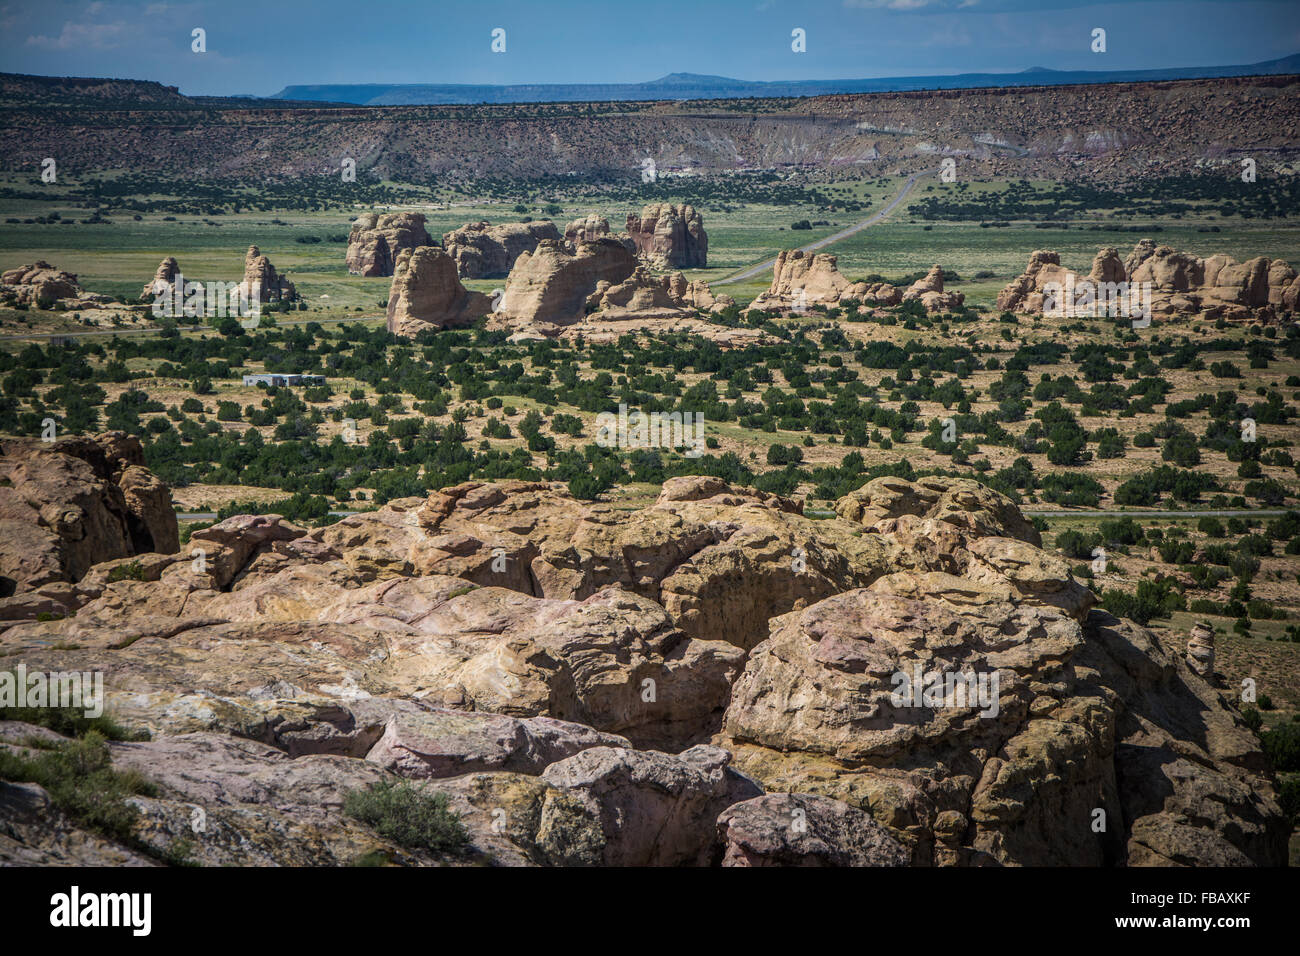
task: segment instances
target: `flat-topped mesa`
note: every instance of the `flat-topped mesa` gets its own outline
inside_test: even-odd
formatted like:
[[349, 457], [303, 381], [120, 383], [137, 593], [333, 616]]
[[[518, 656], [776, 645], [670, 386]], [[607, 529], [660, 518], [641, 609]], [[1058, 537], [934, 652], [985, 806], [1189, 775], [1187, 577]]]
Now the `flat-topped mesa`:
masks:
[[152, 300], [158, 297], [169, 298], [173, 295], [176, 278], [182, 273], [177, 260], [174, 256], [168, 256], [161, 261], [152, 280], [144, 285], [140, 298], [146, 300]]
[[638, 253], [649, 265], [661, 269], [703, 268], [707, 266], [708, 241], [701, 215], [689, 204], [653, 203], [645, 206], [639, 215], [629, 214], [626, 222], [627, 230]]
[[346, 260], [349, 273], [366, 277], [389, 276], [393, 275], [397, 258], [402, 251], [408, 251], [418, 247], [434, 245], [434, 240], [427, 231], [425, 214], [403, 212], [378, 215], [372, 213], [364, 214], [353, 222], [349, 236]]
[[774, 266], [772, 285], [751, 303], [751, 308], [773, 312], [805, 309], [815, 305], [837, 306], [843, 302], [854, 300], [870, 305], [895, 305], [902, 301], [901, 291], [889, 283], [852, 282], [838, 271], [837, 255], [807, 252], [796, 249], [780, 251]]
[[520, 255], [506, 282], [498, 313], [512, 328], [521, 324], [557, 327], [571, 325], [581, 320], [586, 312], [588, 298], [602, 281], [612, 284], [620, 283], [632, 275], [637, 266], [636, 257], [622, 244], [611, 237], [580, 244], [571, 251], [559, 237], [553, 240], [541, 240], [533, 252]]
[[465, 289], [458, 276], [455, 262], [445, 250], [432, 246], [422, 246], [412, 250], [403, 250], [398, 257], [389, 294], [387, 310], [387, 329], [394, 334], [412, 337], [424, 330], [467, 326], [492, 310], [492, 301], [487, 295]]
[[960, 292], [944, 292], [943, 269], [938, 264], [932, 266], [925, 276], [913, 283], [902, 296], [903, 301], [919, 301], [930, 312], [945, 312], [961, 308], [964, 302], [964, 294]]
[[265, 304], [285, 301], [292, 302], [298, 298], [294, 284], [285, 276], [278, 274], [268, 257], [262, 254], [256, 245], [251, 245], [246, 253], [244, 279], [237, 288], [237, 292], [241, 299], [246, 295], [250, 302]]
[[655, 277], [643, 266], [638, 266], [629, 278], [617, 283], [601, 280], [586, 302], [586, 313], [594, 318], [633, 320], [637, 319], [670, 318], [688, 314], [695, 310], [717, 312], [735, 303], [729, 295], [713, 296], [707, 282], [701, 280], [688, 282], [680, 272]]
[[463, 278], [503, 278], [508, 275], [521, 255], [535, 250], [539, 242], [546, 240], [560, 240], [561, 236], [554, 222], [545, 221], [506, 223], [494, 226], [484, 221], [465, 225], [443, 235], [443, 245], [456, 264], [459, 276]]
[[[1061, 266], [1058, 253], [1041, 249], [1032, 254], [1024, 273], [1006, 286], [998, 296], [997, 309], [1025, 313], [1070, 309], [1107, 314], [1110, 291], [1096, 289], [1097, 284], [1126, 284], [1128, 293], [1149, 288], [1151, 313], [1165, 317], [1202, 315], [1209, 319], [1278, 321], [1280, 315], [1300, 309], [1300, 282], [1295, 271], [1286, 261], [1257, 257], [1241, 263], [1223, 254], [1202, 258], [1144, 238], [1123, 261], [1114, 248], [1100, 249], [1088, 276], [1083, 277]], [[1057, 301], [1063, 289], [1074, 288], [1074, 302]]]

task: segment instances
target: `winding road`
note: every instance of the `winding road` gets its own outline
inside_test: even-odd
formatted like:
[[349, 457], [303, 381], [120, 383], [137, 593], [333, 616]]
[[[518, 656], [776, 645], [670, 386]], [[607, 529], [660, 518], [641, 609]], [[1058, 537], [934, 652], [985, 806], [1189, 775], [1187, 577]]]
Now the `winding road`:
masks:
[[[814, 251], [845, 238], [881, 221], [899, 206], [908, 195], [919, 178], [937, 173], [937, 168], [913, 174], [908, 178], [900, 192], [882, 209], [866, 219], [812, 243], [797, 248], [806, 252]], [[746, 280], [773, 268], [776, 259], [772, 258], [730, 277], [710, 282], [710, 286], [714, 287]]]

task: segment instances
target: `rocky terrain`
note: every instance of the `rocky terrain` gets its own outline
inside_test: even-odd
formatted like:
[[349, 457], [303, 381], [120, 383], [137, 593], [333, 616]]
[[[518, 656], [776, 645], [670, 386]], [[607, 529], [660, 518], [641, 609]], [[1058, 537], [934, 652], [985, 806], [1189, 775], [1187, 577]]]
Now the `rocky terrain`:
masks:
[[[1300, 288], [1295, 269], [1283, 260], [1259, 256], [1242, 263], [1225, 254], [1201, 258], [1143, 238], [1123, 260], [1115, 248], [1100, 249], [1086, 277], [1062, 267], [1058, 253], [1041, 249], [1032, 253], [1024, 273], [999, 292], [995, 307], [1015, 312], [1042, 313], [1045, 306], [1044, 292], [1055, 283], [1055, 298], [1048, 296], [1048, 308], [1089, 308], [1096, 295], [1096, 285], [1104, 283], [1150, 284], [1152, 312], [1158, 316], [1200, 316], [1238, 320], [1257, 319], [1276, 323], [1280, 312], [1294, 312], [1300, 304]], [[1066, 287], [1076, 288], [1074, 302], [1066, 302]]]
[[[573, 175], [639, 180], [642, 160], [650, 157], [659, 171], [703, 174], [741, 169], [812, 169], [853, 163], [888, 171], [919, 157], [952, 156], [972, 175], [1092, 179], [1185, 172], [1200, 163], [1227, 163], [1249, 147], [1273, 167], [1300, 159], [1300, 78], [1292, 76], [819, 96], [795, 99], [607, 104], [597, 114], [573, 104], [512, 104], [489, 106], [272, 108], [259, 104], [215, 110], [196, 102], [176, 102], [175, 92], [160, 86], [148, 102], [97, 108], [82, 100], [63, 106], [10, 107], [0, 115], [0, 151], [11, 169], [37, 170], [43, 157], [57, 156], [72, 169], [128, 169], [187, 177], [297, 177], [337, 171], [344, 157], [358, 160], [358, 172], [378, 180], [426, 181], [429, 176], [461, 176], [469, 164], [479, 175], [530, 178]], [[206, 148], [212, 141], [226, 144], [219, 152]]]
[[639, 255], [654, 267], [664, 269], [703, 268], [707, 266], [708, 239], [704, 228], [702, 215], [690, 204], [655, 203], [646, 206], [639, 215], [629, 214], [626, 225], [627, 231]]
[[421, 246], [434, 245], [425, 225], [426, 218], [423, 214], [406, 212], [383, 214], [364, 214], [354, 221], [349, 233], [346, 260], [349, 273], [364, 276], [389, 276], [393, 274], [398, 258], [403, 251], [409, 251]]
[[491, 311], [493, 301], [484, 294], [467, 290], [460, 281], [455, 260], [441, 247], [421, 246], [413, 250], [403, 250], [397, 259], [387, 306], [387, 328], [397, 335], [413, 336], [428, 328], [464, 327]]
[[278, 274], [268, 257], [262, 254], [257, 246], [253, 244], [246, 252], [244, 276], [238, 287], [237, 292], [241, 299], [245, 297], [252, 302], [259, 302], [263, 304], [296, 301], [297, 294], [294, 284], [284, 275]]
[[464, 278], [505, 278], [523, 253], [534, 251], [541, 240], [559, 241], [561, 237], [554, 223], [547, 221], [521, 223], [507, 223], [493, 226], [486, 222], [470, 223], [443, 236], [443, 246], [454, 261], [459, 275]]
[[[563, 865], [1274, 865], [1284, 860], [1286, 829], [1257, 741], [1199, 645], [1188, 661], [1163, 649], [1149, 631], [1103, 612], [1010, 500], [968, 479], [877, 479], [838, 501], [834, 518], [813, 520], [796, 500], [733, 488], [717, 478], [668, 479], [654, 504], [635, 510], [574, 499], [557, 483], [472, 482], [409, 498], [310, 532], [275, 515], [237, 516], [193, 533], [183, 553], [163, 530], [127, 541], [106, 517], [80, 536], [75, 558], [17, 579], [0, 636], [5, 668], [102, 670], [111, 715], [150, 739], [110, 744], [113, 765], [151, 778], [153, 791], [135, 798], [130, 842], [88, 833], [34, 784], [0, 784], [0, 862], [147, 864], [183, 852], [197, 864], [345, 864], [380, 852], [388, 861]], [[107, 514], [144, 482], [118, 435], [75, 446], [118, 478], [107, 480], [67, 447], [5, 446], [6, 500], [35, 496], [26, 475], [71, 469], [79, 477], [41, 487], [44, 501], [76, 500], [83, 514]], [[398, 846], [340, 810], [348, 792], [402, 780], [446, 797], [470, 832], [467, 852], [452, 860]], [[924, 671], [996, 679], [989, 699], [897, 698], [897, 675]], [[0, 721], [0, 745], [18, 753], [57, 742], [46, 729]], [[43, 620], [23, 598], [42, 581], [62, 582], [65, 617]], [[46, 515], [5, 504], [7, 525], [29, 524], [55, 545]]]
[[837, 255], [823, 253], [809, 253], [798, 249], [781, 251], [775, 261], [771, 286], [751, 302], [751, 308], [779, 312], [803, 311], [814, 305], [835, 306], [853, 299], [867, 305], [898, 305], [903, 299], [902, 291], [888, 283], [851, 282], [839, 272]]
[[59, 269], [42, 259], [36, 262], [6, 271], [0, 277], [0, 304], [31, 306], [42, 305], [49, 307], [58, 304], [65, 308], [93, 307], [108, 301], [107, 297], [83, 290], [76, 275]]

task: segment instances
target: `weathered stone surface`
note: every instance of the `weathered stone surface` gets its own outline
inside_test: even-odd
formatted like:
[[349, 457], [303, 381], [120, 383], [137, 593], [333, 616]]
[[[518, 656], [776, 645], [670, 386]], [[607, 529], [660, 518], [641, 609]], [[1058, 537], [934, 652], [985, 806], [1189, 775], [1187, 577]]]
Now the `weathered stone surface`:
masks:
[[695, 746], [675, 756], [658, 752], [596, 747], [549, 766], [542, 774], [544, 782], [578, 797], [600, 822], [605, 840], [600, 863], [610, 866], [671, 866], [708, 864], [713, 854], [713, 837], [718, 814], [733, 804], [762, 794], [756, 782], [728, 767], [729, 753], [717, 747]]
[[839, 516], [873, 530], [885, 530], [882, 523], [908, 515], [941, 522], [976, 535], [1014, 538], [1041, 547], [1041, 536], [1010, 499], [971, 479], [923, 478], [915, 482], [891, 477], [882, 477], [872, 481], [836, 502], [836, 511]]
[[411, 251], [403, 251], [398, 257], [389, 294], [387, 309], [387, 329], [397, 335], [413, 336], [424, 330], [467, 326], [492, 311], [492, 299], [481, 293], [467, 290], [458, 277], [455, 263], [449, 254], [437, 247], [423, 246]]
[[169, 299], [174, 295], [176, 278], [181, 272], [177, 259], [169, 255], [161, 261], [156, 271], [153, 279], [146, 283], [141, 292], [141, 299], [152, 301], [157, 298]]
[[910, 862], [910, 853], [866, 812], [836, 800], [812, 794], [767, 794], [732, 805], [719, 816], [717, 823], [719, 839], [725, 849], [721, 866], [876, 867], [903, 866]]
[[946, 312], [961, 308], [964, 301], [964, 294], [960, 292], [944, 292], [943, 268], [937, 264], [932, 266], [925, 276], [913, 283], [902, 295], [903, 301], [919, 300], [928, 312]]
[[564, 233], [564, 239], [573, 246], [610, 236], [612, 232], [607, 218], [592, 214], [583, 218], [574, 220], [567, 224]]
[[639, 255], [656, 269], [706, 268], [708, 241], [701, 214], [688, 204], [652, 203], [644, 207], [639, 215], [629, 213], [626, 223], [627, 230]]
[[631, 276], [619, 283], [599, 282], [591, 295], [587, 298], [585, 311], [593, 320], [641, 320], [682, 316], [695, 311], [717, 311], [734, 304], [734, 299], [725, 295], [715, 297], [704, 280], [688, 282], [680, 272], [658, 277], [652, 276], [643, 266], [638, 266]]
[[31, 264], [5, 271], [0, 277], [0, 296], [7, 300], [26, 305], [43, 305], [47, 307], [60, 300], [79, 299], [85, 294], [79, 284], [76, 275], [57, 268], [44, 260], [38, 260]]
[[[1159, 316], [1200, 315], [1210, 318], [1276, 320], [1279, 314], [1296, 311], [1300, 290], [1295, 271], [1286, 261], [1257, 257], [1241, 263], [1224, 254], [1204, 258], [1144, 239], [1121, 262], [1115, 249], [1100, 249], [1087, 278], [1093, 283], [1127, 283], [1131, 286], [1150, 286], [1152, 313]], [[1040, 250], [1033, 253], [1025, 272], [1000, 292], [996, 307], [1017, 312], [1040, 313], [1047, 307], [1093, 310], [1086, 289], [1076, 292], [1075, 302], [1057, 301], [1043, 295], [1048, 283], [1073, 284], [1078, 288], [1083, 279], [1061, 266], [1058, 253]], [[1105, 309], [1104, 303], [1095, 306], [1098, 313]]]
[[902, 293], [898, 288], [887, 283], [851, 282], [838, 271], [837, 256], [823, 253], [810, 253], [799, 250], [783, 250], [778, 255], [774, 268], [771, 286], [751, 303], [751, 308], [768, 311], [803, 311], [815, 305], [834, 306], [852, 300], [871, 306], [896, 305], [902, 301]]
[[267, 256], [263, 255], [257, 246], [249, 246], [246, 256], [244, 276], [236, 291], [241, 299], [245, 297], [252, 303], [266, 304], [287, 301], [291, 302], [297, 299], [296, 287], [286, 276], [278, 274]]
[[567, 251], [562, 240], [541, 240], [532, 253], [524, 252], [518, 258], [506, 282], [499, 310], [504, 320], [511, 326], [537, 326], [560, 327], [580, 321], [584, 315], [587, 299], [601, 282], [620, 283], [631, 275], [636, 267], [636, 258], [619, 242], [607, 238], [579, 245], [574, 252]]
[[0, 510], [0, 584], [5, 596], [60, 581], [77, 582], [93, 565], [109, 559], [155, 551], [171, 553], [179, 549], [178, 531], [168, 486], [142, 467], [143, 453], [139, 440], [121, 433], [106, 433], [94, 438], [70, 438], [49, 442], [17, 439], [4, 442], [0, 449]]
[[349, 273], [368, 277], [393, 275], [399, 255], [405, 251], [412, 251], [421, 246], [434, 246], [434, 241], [426, 227], [426, 217], [423, 213], [401, 212], [384, 214], [364, 214], [354, 221], [349, 234], [346, 262]]
[[522, 254], [533, 252], [542, 240], [560, 241], [561, 237], [555, 224], [549, 221], [509, 223], [493, 226], [486, 222], [470, 223], [443, 236], [443, 246], [456, 265], [458, 275], [464, 278], [504, 278], [509, 274]]

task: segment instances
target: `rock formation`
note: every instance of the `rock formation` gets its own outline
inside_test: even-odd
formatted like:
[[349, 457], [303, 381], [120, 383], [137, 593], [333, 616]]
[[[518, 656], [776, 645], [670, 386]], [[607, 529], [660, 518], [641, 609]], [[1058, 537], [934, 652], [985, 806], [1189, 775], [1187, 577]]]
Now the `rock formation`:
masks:
[[175, 257], [169, 256], [161, 261], [152, 280], [145, 284], [140, 295], [141, 299], [151, 302], [158, 298], [169, 299], [174, 295], [176, 278], [181, 272], [178, 262]]
[[600, 238], [610, 237], [611, 233], [610, 224], [606, 218], [592, 214], [584, 218], [571, 221], [566, 227], [564, 233], [564, 240], [574, 246], [584, 242], [590, 242]]
[[[466, 483], [307, 531], [273, 515], [234, 517], [193, 534], [185, 554], [143, 556], [134, 575], [117, 574], [126, 557], [97, 564], [82, 578], [61, 621], [14, 613], [0, 627], [0, 650], [35, 671], [101, 669], [109, 713], [153, 740], [112, 746], [114, 764], [152, 777], [158, 793], [140, 800], [131, 848], [88, 836], [54, 810], [41, 787], [0, 789], [0, 862], [132, 862], [185, 845], [203, 864], [346, 863], [375, 852], [396, 863], [485, 862], [518, 865], [1044, 865], [1281, 865], [1288, 829], [1262, 756], [1237, 707], [1146, 630], [1102, 612], [1066, 562], [1039, 549], [1037, 533], [1012, 502], [972, 480], [878, 478], [839, 501], [835, 518], [811, 520], [798, 501], [734, 488], [714, 477], [669, 479], [655, 502], [638, 510], [574, 500], [557, 482]], [[396, 846], [338, 810], [345, 792], [403, 778], [446, 797], [469, 831], [469, 851], [453, 860]], [[19, 748], [51, 732], [0, 721], [0, 739]], [[187, 826], [196, 806], [208, 815], [204, 832]], [[1105, 832], [1094, 831], [1095, 810], [1107, 812]]]
[[522, 254], [533, 252], [541, 241], [548, 240], [559, 241], [561, 237], [554, 223], [547, 221], [509, 223], [493, 226], [486, 222], [470, 223], [443, 236], [443, 246], [453, 258], [460, 276], [464, 278], [504, 278], [509, 274]]
[[637, 265], [637, 260], [628, 249], [616, 240], [608, 238], [581, 244], [572, 253], [559, 238], [539, 242], [534, 252], [521, 254], [506, 282], [499, 309], [502, 318], [513, 326], [561, 327], [579, 321], [584, 315], [588, 298], [601, 282], [619, 283], [631, 276]]
[[433, 246], [434, 242], [426, 227], [426, 216], [420, 213], [404, 212], [378, 215], [371, 213], [362, 215], [355, 220], [350, 230], [346, 260], [349, 273], [368, 277], [393, 275], [399, 255], [404, 251], [410, 251], [421, 246]]
[[[179, 547], [178, 529], [168, 486], [143, 467], [143, 451], [139, 439], [113, 431], [94, 438], [71, 437], [49, 442], [25, 439], [6, 440], [0, 449], [0, 571], [0, 619], [22, 613], [9, 605], [56, 611], [71, 599], [72, 585], [82, 580], [92, 566], [108, 560], [153, 552], [174, 553]], [[39, 599], [23, 598], [23, 591], [39, 595]]]
[[1193, 627], [1187, 647], [1187, 664], [1195, 673], [1213, 682], [1215, 655], [1215, 632], [1212, 626], [1198, 621]]
[[707, 264], [707, 252], [708, 242], [701, 215], [689, 204], [651, 203], [644, 207], [640, 215], [628, 214], [626, 227], [638, 253], [648, 264], [659, 269], [705, 268]]
[[[1295, 312], [1300, 298], [1300, 285], [1295, 271], [1286, 261], [1257, 257], [1241, 264], [1225, 254], [1203, 258], [1143, 239], [1122, 262], [1116, 249], [1100, 249], [1087, 278], [1092, 283], [1127, 283], [1130, 287], [1150, 285], [1152, 313], [1159, 316], [1202, 315], [1207, 318], [1275, 321], [1281, 314]], [[1058, 253], [1040, 250], [1033, 253], [1024, 273], [1005, 287], [997, 298], [997, 308], [1015, 312], [1040, 313], [1053, 305], [1053, 296], [1043, 297], [1048, 284], [1079, 287], [1083, 279], [1061, 266]], [[1076, 308], [1088, 304], [1083, 294], [1076, 292]]]
[[899, 289], [887, 283], [852, 283], [838, 271], [837, 256], [830, 254], [810, 253], [795, 249], [780, 252], [774, 265], [772, 285], [751, 303], [751, 309], [777, 312], [784, 311], [801, 311], [815, 305], [836, 306], [851, 299], [867, 305], [894, 306], [903, 300]]
[[80, 305], [92, 305], [107, 301], [107, 297], [85, 292], [79, 284], [76, 275], [57, 268], [42, 259], [30, 264], [6, 271], [0, 277], [0, 303], [42, 307], [49, 307], [58, 302], [68, 307], [76, 307]]
[[413, 337], [421, 331], [432, 328], [465, 327], [492, 310], [492, 300], [486, 295], [466, 289], [458, 277], [455, 261], [443, 249], [431, 246], [422, 246], [412, 251], [404, 250], [398, 257], [388, 298], [387, 313], [387, 329], [394, 334]]
[[944, 292], [943, 268], [937, 264], [932, 266], [926, 275], [912, 284], [902, 296], [903, 302], [917, 300], [930, 312], [947, 312], [961, 308], [964, 301], [964, 294], [960, 292]]
[[706, 281], [700, 280], [688, 282], [680, 272], [658, 277], [652, 276], [644, 266], [637, 266], [631, 276], [616, 284], [603, 279], [587, 299], [586, 313], [598, 318], [636, 320], [679, 316], [693, 310], [718, 311], [734, 303], [734, 299], [725, 295], [714, 297]]
[[241, 298], [247, 296], [249, 302], [265, 304], [297, 300], [297, 295], [294, 285], [287, 277], [278, 274], [267, 256], [262, 255], [257, 245], [249, 246], [246, 256], [244, 276], [236, 291]]

